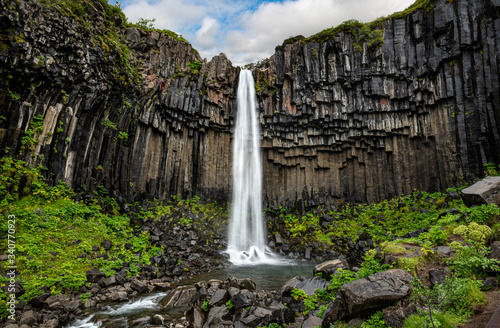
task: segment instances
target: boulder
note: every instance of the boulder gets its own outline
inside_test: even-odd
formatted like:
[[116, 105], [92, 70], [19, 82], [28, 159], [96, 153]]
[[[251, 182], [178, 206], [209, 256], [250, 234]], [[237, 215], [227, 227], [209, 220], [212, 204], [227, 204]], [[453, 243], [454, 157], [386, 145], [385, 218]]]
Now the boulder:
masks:
[[211, 306], [215, 306], [222, 305], [227, 302], [229, 298], [229, 294], [227, 290], [223, 289], [218, 289], [215, 293], [211, 298], [209, 302], [210, 307]]
[[331, 275], [335, 273], [339, 268], [345, 269], [349, 269], [349, 266], [346, 260], [342, 259], [333, 259], [335, 260], [330, 260], [317, 265], [315, 267], [313, 270], [313, 274], [316, 275], [320, 273], [323, 278], [327, 280], [330, 280]]
[[59, 322], [59, 320], [54, 318], [55, 319], [51, 319], [39, 326], [39, 328], [58, 328], [60, 327]]
[[197, 308], [190, 308], [186, 313], [186, 317], [189, 323], [190, 323], [190, 327], [195, 328], [202, 328], [206, 318], [205, 314], [201, 309], [196, 307]]
[[496, 241], [491, 244], [491, 251], [490, 258], [495, 259], [499, 261], [500, 261], [500, 241]]
[[298, 277], [295, 277], [286, 282], [282, 287], [280, 291], [281, 296], [284, 297], [290, 297], [293, 289], [295, 287], [300, 283], [307, 279], [304, 277], [296, 276]]
[[313, 295], [316, 289], [320, 289], [321, 290], [326, 288], [328, 284], [328, 282], [321, 277], [317, 276], [312, 278], [304, 280], [296, 285], [295, 288], [300, 289], [301, 289], [309, 296]]
[[251, 291], [255, 291], [256, 289], [256, 284], [251, 279], [247, 278], [245, 279], [244, 279], [240, 282], [239, 283], [239, 287], [242, 289], [246, 289]]
[[51, 296], [45, 300], [44, 305], [45, 308], [51, 310], [60, 310], [64, 309], [66, 305], [70, 302], [70, 297], [66, 295], [62, 294]]
[[336, 299], [331, 302], [324, 315], [323, 327], [329, 327], [330, 323], [370, 311], [386, 307], [398, 301], [411, 294], [412, 289], [410, 284], [413, 278], [407, 271], [399, 269], [393, 269], [376, 273], [365, 278], [344, 284], [340, 289]]
[[302, 328], [313, 328], [319, 326], [321, 326], [323, 320], [315, 316], [311, 316], [313, 317], [310, 317], [306, 320], [303, 323], [301, 327]]
[[229, 311], [226, 306], [217, 306], [219, 307], [214, 307], [210, 309], [207, 319], [203, 327], [208, 328], [214, 326], [215, 326], [220, 323], [232, 324], [231, 323], [231, 319], [232, 319]]
[[442, 284], [444, 283], [446, 278], [446, 274], [444, 271], [437, 269], [432, 269], [430, 270], [429, 271], [429, 278], [432, 285], [438, 284]]
[[234, 310], [238, 310], [238, 309], [247, 307], [252, 305], [254, 300], [253, 294], [249, 292], [241, 292], [233, 297], [232, 302], [233, 300]]
[[170, 322], [172, 318], [169, 315], [165, 314], [164, 315], [156, 314], [148, 322], [154, 325], [165, 325], [169, 320]]
[[126, 301], [127, 299], [127, 292], [123, 291], [117, 291], [112, 293], [111, 293], [108, 298], [111, 301], [117, 302]]
[[146, 283], [136, 279], [134, 279], [131, 283], [130, 287], [139, 293], [146, 293], [149, 291]]
[[471, 186], [466, 188], [461, 191], [461, 196], [463, 201], [466, 206], [470, 207], [474, 205], [491, 204], [495, 204], [500, 205], [500, 176], [489, 176]]
[[172, 291], [160, 301], [161, 306], [165, 308], [170, 308], [182, 306], [187, 305], [196, 294], [196, 287], [190, 285], [186, 286], [182, 286], [178, 287]]
[[413, 278], [407, 271], [400, 269], [393, 269], [373, 274], [366, 278], [361, 279], [345, 284], [340, 288], [340, 292], [350, 314], [354, 315], [364, 311], [383, 307], [387, 306], [409, 295], [412, 289], [410, 283]]
[[36, 312], [32, 310], [29, 311], [25, 312], [21, 315], [21, 317], [19, 323], [20, 325], [24, 325], [33, 326], [38, 322], [38, 316]]
[[253, 314], [252, 314], [240, 319], [241, 320], [239, 321], [247, 327], [255, 328], [256, 327], [262, 322], [262, 318], [257, 316]]

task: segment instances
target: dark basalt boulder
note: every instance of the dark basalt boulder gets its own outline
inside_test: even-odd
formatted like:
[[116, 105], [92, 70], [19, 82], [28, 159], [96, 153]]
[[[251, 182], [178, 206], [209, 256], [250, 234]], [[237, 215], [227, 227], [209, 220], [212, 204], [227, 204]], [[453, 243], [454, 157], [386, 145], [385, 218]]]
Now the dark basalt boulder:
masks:
[[196, 293], [196, 287], [188, 285], [190, 286], [182, 286], [178, 287], [172, 291], [160, 301], [161, 306], [165, 308], [170, 308], [188, 305]]
[[340, 289], [336, 299], [331, 302], [324, 315], [323, 327], [329, 327], [329, 324], [348, 317], [353, 317], [359, 314], [386, 307], [410, 295], [412, 290], [411, 283], [413, 278], [407, 271], [399, 269], [392, 269], [385, 271], [376, 273], [368, 277], [344, 284]]
[[461, 191], [461, 196], [464, 204], [470, 207], [474, 205], [491, 204], [495, 204], [500, 205], [500, 176], [488, 176], [482, 180], [466, 188]]

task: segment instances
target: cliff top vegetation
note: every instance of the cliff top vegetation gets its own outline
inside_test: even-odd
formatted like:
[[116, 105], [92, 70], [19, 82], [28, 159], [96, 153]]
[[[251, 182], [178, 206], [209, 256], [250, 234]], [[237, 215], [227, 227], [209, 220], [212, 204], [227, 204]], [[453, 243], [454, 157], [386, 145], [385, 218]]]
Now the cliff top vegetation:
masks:
[[416, 10], [421, 9], [428, 11], [432, 10], [433, 6], [433, 0], [416, 0], [413, 4], [403, 11], [397, 12], [391, 15], [385, 17], [381, 17], [371, 22], [363, 23], [355, 19], [345, 21], [337, 26], [325, 29], [318, 33], [308, 37], [307, 38], [301, 35], [291, 37], [285, 40], [281, 46], [275, 47], [278, 49], [287, 44], [292, 44], [299, 40], [304, 43], [309, 42], [323, 42], [334, 39], [338, 33], [343, 33], [352, 35], [356, 39], [355, 45], [358, 50], [361, 50], [361, 45], [365, 42], [367, 42], [369, 48], [374, 47], [380, 47], [383, 43], [383, 26], [385, 21], [392, 19], [396, 19], [403, 18]]

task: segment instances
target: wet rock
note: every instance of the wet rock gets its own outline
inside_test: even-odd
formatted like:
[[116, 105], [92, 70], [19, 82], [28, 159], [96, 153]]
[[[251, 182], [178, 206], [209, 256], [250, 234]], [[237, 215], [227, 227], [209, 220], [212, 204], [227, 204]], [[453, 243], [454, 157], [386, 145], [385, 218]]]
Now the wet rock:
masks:
[[239, 283], [239, 287], [242, 289], [246, 289], [250, 291], [255, 291], [256, 289], [256, 284], [251, 279], [247, 278], [245, 279], [244, 279], [240, 282]]
[[229, 294], [227, 290], [223, 289], [218, 289], [215, 293], [211, 298], [209, 304], [211, 306], [217, 306], [225, 304], [228, 300], [229, 298]]
[[156, 325], [164, 325], [168, 322], [172, 320], [172, 319], [169, 315], [165, 314], [164, 315], [156, 314], [149, 320], [150, 323]]
[[196, 287], [190, 285], [188, 286], [180, 286], [173, 290], [166, 296], [160, 301], [161, 306], [165, 308], [170, 308], [188, 305], [191, 300], [196, 294]]
[[241, 292], [233, 297], [232, 300], [233, 302], [234, 310], [238, 310], [238, 309], [247, 307], [252, 305], [254, 300], [253, 294], [249, 292]]
[[131, 325], [137, 325], [146, 323], [150, 322], [151, 318], [150, 316], [144, 316], [146, 317], [139, 318], [132, 321], [131, 320]]
[[118, 291], [111, 293], [108, 297], [110, 301], [119, 302], [125, 301], [129, 298], [126, 296], [128, 296], [127, 292], [123, 291]]

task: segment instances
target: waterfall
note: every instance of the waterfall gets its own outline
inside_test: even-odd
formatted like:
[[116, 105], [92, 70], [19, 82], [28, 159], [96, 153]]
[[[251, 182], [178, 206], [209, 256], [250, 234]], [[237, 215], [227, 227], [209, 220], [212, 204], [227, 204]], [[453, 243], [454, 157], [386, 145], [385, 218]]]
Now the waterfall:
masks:
[[238, 110], [237, 110], [233, 144], [233, 201], [229, 231], [229, 243], [227, 252], [229, 253], [231, 262], [236, 265], [255, 263], [268, 263], [273, 262], [274, 258], [270, 251], [266, 249], [266, 231], [262, 216], [262, 167], [260, 151], [260, 140], [259, 117], [257, 113], [254, 81], [250, 71], [243, 69], [240, 73], [237, 95]]

